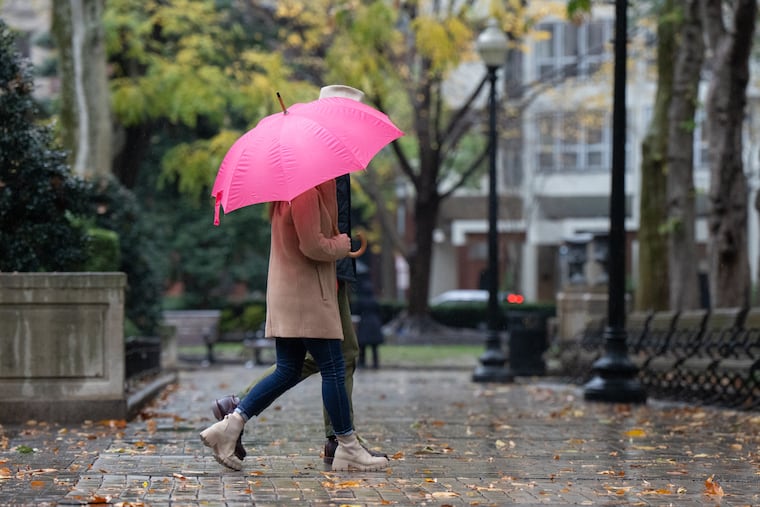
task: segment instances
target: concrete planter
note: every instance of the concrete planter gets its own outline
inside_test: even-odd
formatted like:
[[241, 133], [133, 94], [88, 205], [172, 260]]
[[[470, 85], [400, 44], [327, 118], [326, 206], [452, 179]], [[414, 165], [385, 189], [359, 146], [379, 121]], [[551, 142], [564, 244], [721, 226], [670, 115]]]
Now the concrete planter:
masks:
[[84, 420], [127, 419], [127, 401], [125, 392], [124, 341], [123, 330], [125, 273], [0, 273], [0, 423], [18, 423], [31, 419], [60, 422], [79, 422]]

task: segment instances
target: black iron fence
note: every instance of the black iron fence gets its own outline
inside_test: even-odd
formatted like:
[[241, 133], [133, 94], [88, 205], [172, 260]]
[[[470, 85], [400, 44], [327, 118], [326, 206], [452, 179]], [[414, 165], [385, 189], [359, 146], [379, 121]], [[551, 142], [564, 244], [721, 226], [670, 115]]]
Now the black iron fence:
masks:
[[161, 339], [157, 337], [130, 336], [125, 339], [125, 379], [128, 384], [140, 380], [140, 379], [160, 372], [161, 368]]

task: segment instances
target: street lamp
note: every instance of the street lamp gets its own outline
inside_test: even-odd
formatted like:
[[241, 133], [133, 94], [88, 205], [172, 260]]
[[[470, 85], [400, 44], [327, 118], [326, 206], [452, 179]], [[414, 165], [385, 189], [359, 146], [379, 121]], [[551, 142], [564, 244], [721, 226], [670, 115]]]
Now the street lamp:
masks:
[[638, 369], [627, 355], [627, 333], [625, 329], [625, 260], [626, 256], [625, 229], [625, 142], [626, 116], [627, 0], [615, 0], [615, 11], [616, 19], [614, 47], [615, 55], [614, 68], [612, 158], [610, 209], [608, 294], [608, 322], [604, 333], [605, 354], [593, 364], [594, 376], [584, 387], [584, 398], [593, 401], [640, 403], [646, 401], [646, 393], [637, 378]]
[[486, 350], [479, 359], [480, 363], [473, 375], [473, 382], [509, 382], [514, 379], [506, 366], [506, 357], [502, 349], [499, 333], [501, 319], [498, 297], [498, 266], [496, 168], [497, 144], [496, 121], [496, 70], [505, 64], [508, 50], [508, 42], [506, 36], [496, 20], [492, 18], [488, 21], [486, 29], [477, 37], [476, 48], [486, 66], [490, 83], [489, 110], [489, 189], [488, 212], [489, 225], [488, 234], [488, 264], [487, 277], [489, 296], [487, 311], [488, 329], [486, 343]]

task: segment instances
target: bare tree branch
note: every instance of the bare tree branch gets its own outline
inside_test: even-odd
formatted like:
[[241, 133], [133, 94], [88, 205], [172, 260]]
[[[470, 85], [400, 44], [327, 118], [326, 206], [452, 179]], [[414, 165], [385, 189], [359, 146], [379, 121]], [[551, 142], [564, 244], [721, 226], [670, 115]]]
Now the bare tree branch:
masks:
[[489, 148], [487, 145], [470, 165], [467, 170], [462, 173], [456, 183], [451, 188], [446, 191], [441, 193], [441, 200], [445, 199], [451, 195], [455, 191], [459, 188], [475, 173], [486, 158], [489, 152]]

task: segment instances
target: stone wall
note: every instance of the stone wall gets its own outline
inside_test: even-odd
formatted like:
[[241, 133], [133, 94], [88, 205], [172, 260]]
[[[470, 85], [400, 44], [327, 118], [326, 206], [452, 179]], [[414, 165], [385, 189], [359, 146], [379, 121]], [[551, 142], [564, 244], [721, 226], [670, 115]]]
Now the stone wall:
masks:
[[17, 423], [31, 419], [61, 422], [127, 418], [127, 403], [124, 386], [124, 290], [127, 275], [121, 273], [0, 273], [0, 423]]

